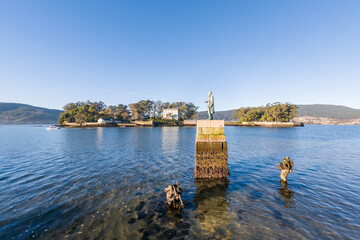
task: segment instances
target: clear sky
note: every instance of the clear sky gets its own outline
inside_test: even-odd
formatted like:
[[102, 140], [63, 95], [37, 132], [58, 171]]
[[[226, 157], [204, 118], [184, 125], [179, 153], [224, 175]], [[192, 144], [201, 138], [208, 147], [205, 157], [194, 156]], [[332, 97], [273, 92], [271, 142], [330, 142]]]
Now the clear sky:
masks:
[[333, 1], [329, 0], [319, 1], [257, 1], [249, 0], [226, 1], [165, 0], [123, 1], [39, 1], [1, 0], [0, 5], [0, 102], [16, 102], [57, 109], [72, 101], [101, 100], [109, 105], [136, 102], [143, 99], [194, 102], [202, 111], [206, 109], [205, 101], [209, 90], [213, 90], [216, 110], [227, 110], [245, 106], [257, 106], [276, 101], [303, 104], [321, 103], [343, 105], [360, 109], [360, 0]]

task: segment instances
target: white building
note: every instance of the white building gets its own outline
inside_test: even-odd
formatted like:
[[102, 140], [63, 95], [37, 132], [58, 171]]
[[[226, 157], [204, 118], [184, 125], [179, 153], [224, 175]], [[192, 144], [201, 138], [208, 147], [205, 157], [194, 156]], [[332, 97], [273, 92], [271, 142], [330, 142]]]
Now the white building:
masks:
[[172, 109], [164, 109], [162, 115], [163, 119], [178, 120], [179, 120], [179, 110], [174, 108]]
[[113, 123], [113, 119], [109, 118], [99, 118], [97, 122], [101, 124], [104, 124]]

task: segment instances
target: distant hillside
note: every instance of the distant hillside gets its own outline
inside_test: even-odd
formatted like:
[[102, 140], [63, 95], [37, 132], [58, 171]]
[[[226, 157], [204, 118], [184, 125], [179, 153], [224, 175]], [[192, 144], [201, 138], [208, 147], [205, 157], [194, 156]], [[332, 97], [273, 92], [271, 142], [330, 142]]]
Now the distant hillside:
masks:
[[300, 118], [301, 116], [320, 117], [332, 118], [341, 119], [351, 119], [360, 118], [360, 109], [355, 109], [348, 107], [337, 105], [336, 105], [315, 104], [311, 105], [298, 105], [299, 107], [298, 111]]
[[[341, 119], [353, 119], [360, 118], [360, 109], [355, 109], [343, 106], [335, 105], [315, 104], [310, 105], [298, 105], [298, 113], [300, 117], [304, 116], [317, 117], [321, 117]], [[220, 111], [215, 113], [214, 118], [216, 120], [222, 120], [231, 121], [233, 118], [233, 114], [235, 110], [230, 110], [226, 111]], [[198, 113], [198, 119], [207, 119], [208, 115], [207, 116], [207, 111], [203, 111]]]
[[[226, 110], [228, 111], [223, 111], [215, 112], [214, 117], [215, 120], [222, 120], [231, 121], [233, 118], [233, 114], [235, 110]], [[208, 118], [208, 114], [207, 111], [201, 111], [200, 113], [199, 111], [197, 115], [198, 119], [206, 119]]]
[[57, 123], [59, 115], [62, 111], [60, 110], [50, 109], [32, 106], [30, 105], [15, 103], [4, 103], [0, 102], [0, 124], [19, 124], [52, 123]]

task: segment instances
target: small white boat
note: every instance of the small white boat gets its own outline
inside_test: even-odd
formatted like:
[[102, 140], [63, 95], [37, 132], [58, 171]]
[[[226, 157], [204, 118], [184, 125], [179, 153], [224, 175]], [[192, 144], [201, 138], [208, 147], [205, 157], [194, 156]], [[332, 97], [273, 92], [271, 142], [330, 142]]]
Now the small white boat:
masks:
[[61, 128], [54, 125], [51, 126], [49, 126], [45, 129], [48, 130], [58, 130]]

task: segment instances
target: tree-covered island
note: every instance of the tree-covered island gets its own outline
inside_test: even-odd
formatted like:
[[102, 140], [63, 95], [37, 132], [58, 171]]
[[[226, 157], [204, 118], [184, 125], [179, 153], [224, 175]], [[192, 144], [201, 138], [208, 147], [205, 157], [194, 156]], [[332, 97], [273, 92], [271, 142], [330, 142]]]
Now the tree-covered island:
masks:
[[120, 104], [113, 106], [112, 105], [108, 106], [101, 101], [97, 102], [90, 102], [92, 101], [69, 103], [63, 106], [64, 112], [60, 114], [58, 122], [59, 124], [72, 123], [80, 124], [90, 122], [97, 122], [99, 118], [111, 118], [118, 121], [124, 121], [150, 119], [161, 119], [163, 110], [169, 108], [175, 108], [179, 110], [179, 118], [182, 120], [193, 119], [197, 112], [198, 107], [191, 103], [181, 102], [167, 102], [147, 100], [142, 100], [136, 103], [132, 103], [128, 105]]
[[252, 107], [240, 108], [234, 111], [233, 118], [240, 122], [288, 122], [296, 117], [297, 117], [297, 106], [289, 103], [284, 103], [276, 102], [271, 104], [269, 102], [266, 106], [256, 107]]

